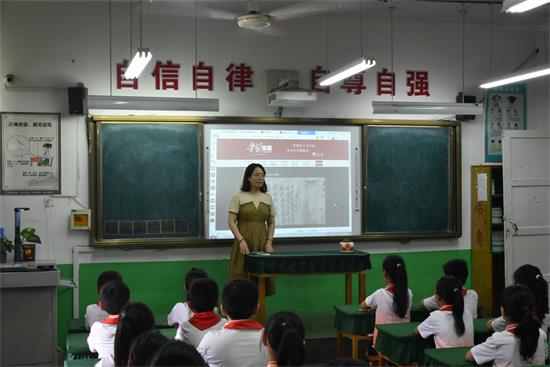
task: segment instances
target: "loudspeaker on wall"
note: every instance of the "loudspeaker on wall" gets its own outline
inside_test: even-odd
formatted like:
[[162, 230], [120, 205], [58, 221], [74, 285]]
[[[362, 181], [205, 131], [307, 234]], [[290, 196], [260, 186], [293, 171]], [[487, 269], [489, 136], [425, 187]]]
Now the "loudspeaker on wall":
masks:
[[87, 92], [87, 88], [80, 86], [75, 87], [68, 87], [69, 110], [69, 114], [76, 115], [83, 115], [88, 113]]

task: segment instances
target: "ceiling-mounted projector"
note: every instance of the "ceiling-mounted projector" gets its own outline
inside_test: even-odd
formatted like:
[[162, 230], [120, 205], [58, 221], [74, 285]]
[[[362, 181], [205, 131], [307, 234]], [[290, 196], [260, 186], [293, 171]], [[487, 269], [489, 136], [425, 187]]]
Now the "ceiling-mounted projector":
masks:
[[270, 16], [268, 15], [256, 13], [247, 14], [243, 15], [237, 17], [237, 22], [239, 27], [246, 29], [250, 29], [255, 30], [264, 28], [270, 26], [271, 23]]
[[317, 101], [317, 92], [310, 90], [275, 90], [268, 94], [267, 98], [269, 106], [282, 107], [301, 107], [306, 106], [313, 102]]

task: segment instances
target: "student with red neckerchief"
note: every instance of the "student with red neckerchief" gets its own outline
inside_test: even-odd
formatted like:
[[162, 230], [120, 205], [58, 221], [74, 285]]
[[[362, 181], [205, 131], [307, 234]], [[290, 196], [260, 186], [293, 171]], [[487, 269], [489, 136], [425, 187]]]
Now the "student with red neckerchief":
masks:
[[[91, 327], [95, 322], [104, 320], [108, 317], [108, 313], [101, 308], [99, 300], [98, 302], [91, 304], [86, 307], [85, 318], [85, 328], [89, 331]], [[116, 271], [104, 271], [98, 276], [97, 281], [97, 293], [99, 298], [100, 290], [103, 285], [110, 281], [115, 280], [123, 281], [121, 274]]]
[[187, 297], [186, 302], [180, 302], [176, 303], [167, 317], [167, 322], [168, 326], [177, 327], [185, 321], [186, 321], [193, 316], [194, 312], [189, 306], [189, 290], [192, 283], [194, 281], [201, 278], [207, 278], [208, 276], [207, 272], [201, 269], [195, 268], [194, 267], [185, 275], [184, 286]]
[[253, 319], [257, 311], [258, 303], [258, 291], [256, 285], [249, 280], [237, 278], [231, 281], [226, 285], [222, 293], [222, 300], [221, 311], [229, 320], [220, 330], [210, 331], [205, 334], [197, 349], [210, 367], [237, 366], [242, 367], [267, 365], [269, 359], [267, 351], [262, 342], [263, 326]]
[[191, 318], [180, 324], [175, 339], [180, 340], [197, 347], [200, 343], [205, 334], [209, 331], [213, 331], [221, 329], [227, 321], [221, 318], [215, 311], [215, 307], [218, 302], [218, 287], [216, 282], [209, 278], [202, 278], [194, 281], [191, 285], [189, 292], [189, 304], [195, 312]]
[[[391, 255], [386, 257], [383, 263], [383, 274], [384, 278], [388, 284], [385, 288], [381, 288], [377, 290], [363, 301], [360, 306], [363, 310], [376, 309], [375, 318], [375, 324], [396, 323], [403, 323], [410, 322], [410, 312], [413, 296], [412, 292], [408, 287], [408, 281], [405, 263], [402, 257], [395, 255]], [[373, 338], [373, 346], [376, 345], [376, 340], [378, 331], [375, 327]]]
[[494, 366], [505, 366], [544, 365], [548, 354], [547, 337], [544, 331], [540, 328], [541, 324], [535, 317], [535, 300], [531, 291], [523, 286], [515, 285], [506, 288], [501, 295], [501, 314], [508, 324], [504, 331], [496, 332], [483, 343], [475, 346], [465, 356], [466, 360], [482, 365], [492, 361]]

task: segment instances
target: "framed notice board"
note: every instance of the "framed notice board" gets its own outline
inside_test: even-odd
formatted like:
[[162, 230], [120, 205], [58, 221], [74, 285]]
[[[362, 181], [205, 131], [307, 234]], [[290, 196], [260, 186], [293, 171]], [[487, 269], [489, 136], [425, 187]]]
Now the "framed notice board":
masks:
[[96, 164], [97, 190], [97, 242], [108, 241], [104, 244], [141, 240], [146, 244], [148, 239], [170, 239], [199, 237], [201, 232], [200, 159], [200, 133], [199, 125], [195, 123], [171, 122], [122, 122], [110, 121], [96, 123], [97, 145]]
[[363, 181], [366, 193], [363, 206], [363, 232], [370, 237], [392, 238], [437, 237], [455, 237], [460, 235], [460, 205], [459, 195], [460, 189], [459, 142], [457, 138], [457, 126], [402, 126], [388, 125], [382, 126], [368, 125], [364, 127], [363, 141], [364, 153]]

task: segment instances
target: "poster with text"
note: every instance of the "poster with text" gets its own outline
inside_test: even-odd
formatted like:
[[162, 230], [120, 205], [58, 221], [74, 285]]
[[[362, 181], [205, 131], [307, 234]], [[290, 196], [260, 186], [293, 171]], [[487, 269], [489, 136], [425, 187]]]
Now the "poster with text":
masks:
[[2, 163], [1, 178], [1, 195], [26, 195], [61, 194], [60, 129], [60, 114], [56, 113], [1, 113], [1, 139], [2, 143], [1, 158]]
[[502, 130], [522, 130], [526, 128], [526, 85], [522, 84], [515, 84], [490, 89], [487, 91], [485, 107], [485, 162], [502, 162]]

